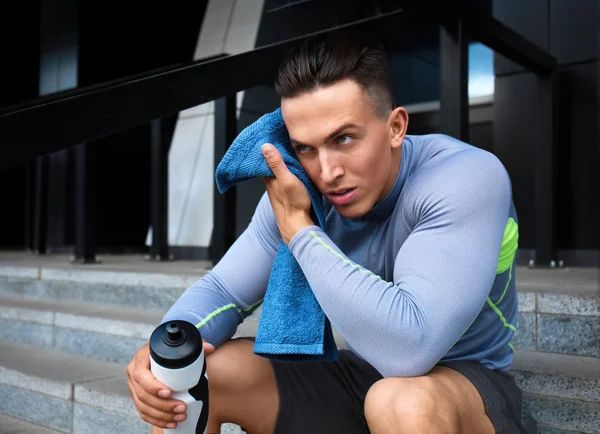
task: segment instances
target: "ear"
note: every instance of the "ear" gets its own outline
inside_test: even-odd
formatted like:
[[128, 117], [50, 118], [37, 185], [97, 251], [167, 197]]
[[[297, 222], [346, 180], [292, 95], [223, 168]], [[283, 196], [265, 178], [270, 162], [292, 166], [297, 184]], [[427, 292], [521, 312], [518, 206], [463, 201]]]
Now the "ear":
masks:
[[388, 119], [388, 125], [390, 134], [391, 144], [392, 148], [399, 148], [402, 143], [407, 130], [408, 124], [408, 113], [404, 107], [398, 107], [392, 111]]

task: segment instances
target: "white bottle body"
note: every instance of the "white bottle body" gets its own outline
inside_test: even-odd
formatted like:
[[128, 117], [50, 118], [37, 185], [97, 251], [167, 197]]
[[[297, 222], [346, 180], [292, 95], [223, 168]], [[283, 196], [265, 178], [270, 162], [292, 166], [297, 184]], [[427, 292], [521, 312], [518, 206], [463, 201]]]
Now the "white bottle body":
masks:
[[[177, 422], [177, 427], [173, 429], [165, 429], [165, 431], [174, 434], [196, 434], [196, 428], [204, 403], [196, 399], [187, 392], [198, 384], [203, 371], [205, 361], [204, 350], [202, 350], [200, 356], [191, 364], [183, 368], [177, 369], [173, 369], [165, 368], [157, 363], [150, 356], [151, 370], [156, 379], [170, 388], [173, 392], [171, 398], [185, 402], [187, 408], [186, 412], [187, 416], [186, 420], [182, 422]], [[204, 433], [207, 433], [205, 428]]]

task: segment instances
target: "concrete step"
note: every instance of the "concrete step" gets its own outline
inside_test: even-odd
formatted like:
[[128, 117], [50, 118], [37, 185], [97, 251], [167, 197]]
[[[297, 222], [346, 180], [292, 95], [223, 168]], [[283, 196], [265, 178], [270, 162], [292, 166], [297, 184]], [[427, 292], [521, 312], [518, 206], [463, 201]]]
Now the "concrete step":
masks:
[[[18, 265], [0, 266], [0, 340], [19, 342], [124, 364], [129, 361], [134, 352], [146, 341], [164, 313], [184, 290], [206, 272], [202, 269], [196, 270], [169, 268], [163, 263], [152, 273], [146, 265], [138, 270], [59, 266], [47, 265], [32, 267]], [[541, 434], [600, 432], [598, 389], [598, 363], [600, 356], [600, 295], [598, 291], [597, 270], [536, 270], [518, 269], [517, 276], [519, 288], [519, 318], [514, 342], [516, 349], [515, 374], [525, 393], [526, 407], [538, 422]], [[235, 336], [255, 336], [260, 310], [243, 323]], [[92, 420], [92, 413], [110, 410], [84, 402], [74, 401], [74, 410]], [[94, 382], [119, 382], [109, 379]], [[344, 346], [338, 336], [338, 345]], [[98, 384], [96, 390], [105, 387]]]
[[[153, 263], [136, 257], [108, 258], [107, 264], [72, 266], [52, 256], [42, 258], [24, 255], [20, 260], [10, 260], [6, 253], [0, 252], [0, 295], [64, 301], [114, 305], [139, 309], [166, 311], [184, 290], [204, 275], [210, 267], [210, 263], [177, 261], [170, 263]], [[540, 301], [541, 313], [545, 313], [544, 308], [549, 302], [553, 307], [546, 313], [557, 313], [555, 308], [562, 303], [563, 310], [578, 315], [599, 315], [600, 286], [597, 269], [530, 270], [519, 266], [516, 272], [517, 287], [525, 299], [522, 305], [530, 307], [520, 310], [534, 313], [537, 303], [534, 293], [546, 299]], [[569, 300], [569, 296], [584, 302]], [[590, 305], [588, 298], [597, 300]]]
[[[51, 349], [44, 349], [4, 342], [0, 342], [0, 394], [3, 398], [0, 402], [0, 412], [19, 419], [47, 428], [67, 433], [82, 434], [107, 434], [111, 433], [148, 434], [150, 426], [140, 418], [129, 395], [126, 383], [125, 365], [100, 361], [64, 353]], [[239, 427], [228, 424], [221, 432], [230, 434], [240, 433]]]
[[[126, 308], [99, 304], [76, 303], [60, 301], [5, 297], [0, 297], [0, 340], [37, 346], [47, 348], [53, 348], [69, 353], [117, 363], [128, 363], [136, 351], [148, 341], [152, 332], [162, 319], [164, 312]], [[248, 318], [239, 328], [236, 336], [255, 336], [257, 329], [260, 310]]]
[[[115, 306], [141, 311], [146, 310], [164, 313], [177, 299], [183, 291], [205, 273], [205, 269], [179, 268], [168, 269], [164, 263], [160, 272], [150, 272], [147, 267], [140, 271], [125, 271], [117, 269], [102, 269], [70, 267], [53, 266], [33, 267], [14, 265], [0, 265], [0, 296], [74, 303]], [[529, 350], [600, 357], [600, 342], [595, 338], [600, 332], [600, 294], [597, 284], [597, 271], [587, 269], [577, 270], [531, 270], [519, 268], [517, 272], [518, 285], [521, 289], [519, 296], [519, 315], [516, 335], [513, 342], [516, 347]]]
[[539, 424], [539, 433], [559, 433], [563, 432], [596, 433], [600, 432], [600, 358], [536, 352], [517, 349], [512, 369], [516, 381], [524, 393], [524, 403], [525, 409]]
[[537, 434], [582, 434], [582, 432], [578, 431], [571, 431], [558, 429], [554, 429], [554, 428], [542, 425], [538, 425], [537, 430]]
[[[0, 411], [53, 429], [68, 432], [102, 432], [108, 421], [122, 432], [147, 432], [147, 427], [139, 418], [127, 391], [124, 364], [105, 362], [63, 353], [52, 349], [44, 349], [0, 341], [0, 395], [9, 398], [0, 402]], [[594, 433], [600, 425], [600, 364], [598, 359], [555, 354], [547, 354], [517, 350], [513, 372], [518, 383], [525, 393], [525, 404], [527, 412], [537, 420], [540, 426], [540, 432], [567, 432]], [[227, 426], [228, 431], [235, 432], [235, 426]]]
[[[94, 402], [90, 406], [89, 394], [82, 394], [78, 386], [97, 380], [124, 377], [124, 365], [64, 354], [55, 350], [35, 348], [5, 342], [0, 344], [0, 395], [9, 399], [0, 400], [0, 411], [17, 418], [49, 428], [69, 433], [76, 432], [94, 432], [87, 429], [96, 422], [96, 414], [102, 410], [102, 401]], [[134, 411], [132, 402], [127, 402], [116, 394], [111, 402], [119, 402], [119, 411], [111, 421], [118, 428], [116, 432], [148, 433], [148, 426], [142, 421], [129, 417]]]
[[600, 333], [600, 293], [590, 290], [586, 293], [581, 291], [577, 294], [545, 292], [519, 292], [519, 311], [517, 329], [513, 342], [516, 348], [535, 351], [587, 356], [594, 357], [600, 357], [600, 341], [598, 337]]
[[0, 265], [0, 295], [5, 296], [97, 304], [102, 304], [140, 309], [147, 309], [165, 311], [176, 301], [183, 291], [206, 273], [206, 269], [187, 269], [183, 274], [177, 274], [177, 268], [160, 272], [115, 270], [72, 267], [36, 267], [8, 265]]
[[0, 339], [7, 341], [57, 349], [70, 353], [120, 363], [127, 363], [136, 351], [147, 341], [162, 316], [161, 312], [127, 309], [110, 306], [47, 300], [40, 300], [0, 297]]
[[54, 430], [50, 429], [15, 418], [6, 414], [0, 413], [0, 434], [63, 434], [64, 432]]

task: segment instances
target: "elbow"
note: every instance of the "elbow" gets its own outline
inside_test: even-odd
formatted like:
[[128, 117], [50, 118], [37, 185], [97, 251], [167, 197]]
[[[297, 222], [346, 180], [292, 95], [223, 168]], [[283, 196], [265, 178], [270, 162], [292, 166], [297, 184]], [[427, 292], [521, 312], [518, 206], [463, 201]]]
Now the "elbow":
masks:
[[443, 355], [441, 352], [445, 352], [439, 340], [423, 332], [414, 335], [408, 339], [405, 337], [399, 340], [388, 347], [387, 357], [381, 357], [382, 362], [380, 367], [376, 367], [384, 377], [416, 377], [426, 375], [436, 365]]
[[402, 360], [394, 360], [393, 363], [384, 364], [378, 368], [379, 372], [386, 378], [391, 377], [400, 377], [404, 378], [411, 377], [417, 377], [425, 375], [434, 367], [437, 362], [438, 361], [431, 357], [419, 357], [418, 355], [414, 357], [407, 357]]

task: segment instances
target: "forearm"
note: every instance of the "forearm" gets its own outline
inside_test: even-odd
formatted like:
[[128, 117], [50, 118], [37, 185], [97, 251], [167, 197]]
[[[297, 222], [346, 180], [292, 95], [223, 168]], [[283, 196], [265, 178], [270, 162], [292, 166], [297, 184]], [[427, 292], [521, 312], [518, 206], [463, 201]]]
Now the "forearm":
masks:
[[210, 272], [185, 291], [165, 316], [164, 320], [175, 319], [186, 320], [200, 327], [201, 335], [214, 345], [218, 346], [235, 334], [237, 327], [261, 302], [264, 296], [279, 239], [275, 230], [275, 223], [266, 195], [261, 200], [249, 228], [242, 233], [225, 255]]
[[203, 338], [217, 347], [233, 336], [238, 326], [247, 314], [229, 297], [219, 288], [223, 285], [214, 274], [209, 273], [186, 290], [163, 317], [162, 322], [173, 320], [182, 320], [190, 322], [198, 327]]

